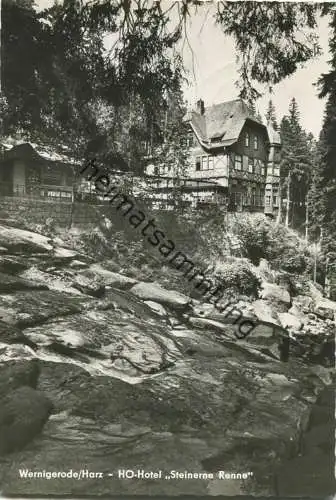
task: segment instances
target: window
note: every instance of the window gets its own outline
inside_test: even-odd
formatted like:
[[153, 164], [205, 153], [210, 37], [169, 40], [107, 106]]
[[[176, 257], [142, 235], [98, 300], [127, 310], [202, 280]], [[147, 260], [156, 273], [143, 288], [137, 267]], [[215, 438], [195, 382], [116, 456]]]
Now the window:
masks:
[[256, 136], [254, 136], [254, 150], [258, 150], [258, 137]]
[[248, 161], [248, 170], [250, 173], [254, 173], [254, 160], [253, 158], [249, 158]]
[[250, 143], [250, 137], [248, 133], [246, 133], [245, 136], [245, 147], [249, 147]]
[[198, 157], [196, 157], [196, 171], [200, 171], [201, 167], [201, 159], [198, 155]]
[[242, 170], [242, 156], [238, 154], [235, 154], [235, 169], [238, 170]]
[[271, 203], [271, 197], [272, 196], [268, 195], [265, 197], [265, 201], [266, 205], [270, 205]]
[[186, 144], [187, 142], [186, 146], [189, 148], [194, 146], [194, 135], [193, 131], [188, 131], [187, 135]]
[[208, 159], [208, 168], [210, 169], [214, 169], [214, 158], [213, 156], [209, 156]]
[[159, 169], [156, 165], [154, 168], [154, 175], [159, 175]]
[[273, 170], [273, 174], [276, 176], [280, 176], [280, 171], [279, 166], [274, 166]]
[[208, 158], [207, 156], [203, 156], [202, 159], [202, 170], [207, 170], [208, 168]]
[[265, 176], [265, 164], [264, 162], [261, 166], [261, 175]]

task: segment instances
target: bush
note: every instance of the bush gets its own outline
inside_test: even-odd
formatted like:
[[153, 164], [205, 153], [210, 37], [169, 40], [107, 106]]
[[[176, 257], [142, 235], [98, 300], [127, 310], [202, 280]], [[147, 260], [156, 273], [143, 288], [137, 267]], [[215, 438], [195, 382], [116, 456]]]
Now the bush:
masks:
[[217, 285], [222, 285], [228, 294], [236, 295], [238, 294], [256, 297], [258, 296], [258, 292], [260, 288], [260, 280], [254, 273], [247, 262], [243, 259], [235, 260], [236, 261], [221, 264], [217, 266], [213, 273], [213, 277], [217, 283]]
[[306, 244], [298, 236], [294, 231], [290, 230], [282, 225], [278, 225], [261, 215], [257, 216], [253, 215], [243, 214], [239, 218], [237, 217], [232, 228], [233, 233], [239, 238], [244, 255], [251, 260], [254, 265], [258, 265], [261, 259], [263, 258], [270, 262], [275, 269], [283, 270], [287, 272], [299, 274], [305, 272], [310, 266], [311, 257], [307, 251]]
[[236, 218], [234, 224], [232, 227], [232, 231], [238, 238], [241, 243], [242, 250], [245, 256], [249, 258], [254, 265], [258, 265], [261, 258], [268, 258], [267, 249], [270, 243], [271, 223], [262, 216], [253, 216], [245, 214], [241, 214], [241, 216]]

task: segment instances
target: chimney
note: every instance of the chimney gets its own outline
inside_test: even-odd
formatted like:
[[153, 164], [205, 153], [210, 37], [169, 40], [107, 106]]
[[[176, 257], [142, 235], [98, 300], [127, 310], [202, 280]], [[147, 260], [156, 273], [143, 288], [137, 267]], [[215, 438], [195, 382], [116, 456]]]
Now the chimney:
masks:
[[200, 99], [196, 102], [196, 109], [199, 114], [203, 115], [205, 110], [204, 100]]

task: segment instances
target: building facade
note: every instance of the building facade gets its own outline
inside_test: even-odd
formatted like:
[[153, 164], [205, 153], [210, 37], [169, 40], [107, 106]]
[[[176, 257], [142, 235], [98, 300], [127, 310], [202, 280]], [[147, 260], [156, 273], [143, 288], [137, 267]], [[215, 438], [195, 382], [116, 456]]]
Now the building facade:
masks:
[[[279, 207], [280, 156], [281, 146], [280, 136], [277, 132], [261, 123], [242, 100], [238, 99], [206, 108], [203, 101], [199, 100], [195, 109], [188, 112], [185, 118], [187, 129], [185, 145], [188, 150], [188, 163], [185, 177], [179, 180], [182, 185], [184, 198], [192, 205], [217, 203], [227, 205], [228, 210], [237, 211], [247, 210], [252, 211], [262, 211], [274, 217]], [[169, 166], [162, 166], [159, 173], [162, 180], [156, 178], [156, 190], [169, 192], [169, 183], [174, 184], [174, 178], [169, 175]], [[152, 167], [146, 171], [152, 175], [159, 172]]]
[[2, 142], [2, 147], [0, 163], [0, 195], [5, 196], [27, 196], [43, 198], [69, 200], [73, 200], [74, 190], [75, 170], [76, 164], [74, 160], [68, 156], [57, 153], [28, 142], [18, 141], [10, 143]]

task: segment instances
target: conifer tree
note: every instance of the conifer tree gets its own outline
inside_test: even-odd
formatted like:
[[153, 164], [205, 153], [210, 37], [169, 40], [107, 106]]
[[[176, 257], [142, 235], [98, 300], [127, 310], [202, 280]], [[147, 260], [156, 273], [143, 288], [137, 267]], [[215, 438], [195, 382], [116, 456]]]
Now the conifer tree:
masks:
[[302, 224], [306, 217], [306, 207], [307, 195], [310, 184], [312, 167], [308, 136], [300, 124], [300, 114], [296, 100], [294, 98], [290, 101], [288, 116], [283, 117], [280, 128], [282, 143], [281, 176], [283, 180], [282, 187], [282, 196], [286, 198], [286, 211], [285, 224], [298, 227]]
[[276, 112], [275, 107], [272, 101], [273, 100], [269, 100], [268, 106], [265, 117], [266, 123], [268, 125], [270, 124], [276, 131], [278, 128], [278, 126], [276, 116]]
[[331, 20], [329, 25], [331, 29], [331, 37], [329, 41], [329, 46], [332, 57], [329, 62], [331, 70], [320, 79], [321, 90], [320, 97], [327, 97], [323, 126], [320, 136], [319, 149], [319, 156], [320, 160], [317, 167], [315, 175], [315, 206], [314, 215], [315, 223], [320, 226], [322, 234], [322, 246], [326, 260], [326, 274], [331, 283], [331, 297], [336, 299], [336, 118], [336, 8], [335, 4], [326, 4], [324, 7], [324, 14], [331, 14]]

